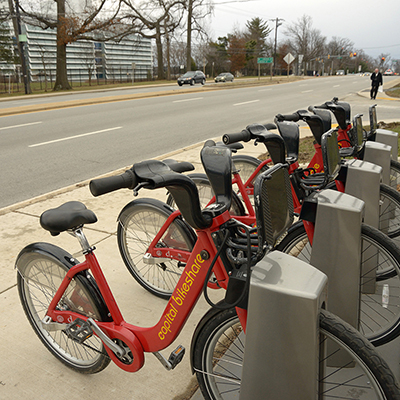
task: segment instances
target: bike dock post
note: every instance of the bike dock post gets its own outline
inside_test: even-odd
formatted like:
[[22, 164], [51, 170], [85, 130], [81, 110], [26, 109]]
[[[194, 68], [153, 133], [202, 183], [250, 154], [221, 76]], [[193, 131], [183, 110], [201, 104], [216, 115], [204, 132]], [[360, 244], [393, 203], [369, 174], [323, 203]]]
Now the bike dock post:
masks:
[[398, 133], [396, 132], [384, 129], [376, 129], [376, 134], [375, 141], [379, 143], [382, 143], [388, 145], [392, 147], [392, 157], [394, 160], [398, 160]]
[[380, 189], [380, 185], [382, 170], [381, 166], [368, 162], [354, 159], [345, 161], [344, 168], [347, 168], [345, 191], [348, 194], [364, 201], [365, 205], [364, 222], [365, 223], [379, 229], [379, 211]]
[[[392, 147], [388, 145], [382, 143], [367, 141], [365, 145], [364, 161], [367, 161], [382, 167], [382, 182], [390, 187], [390, 165], [392, 153]], [[394, 218], [394, 207], [392, 209], [385, 198], [381, 208], [391, 210], [392, 211], [387, 213], [388, 218]], [[389, 221], [387, 219], [383, 226], [378, 227], [384, 232], [387, 233]]]
[[253, 269], [249, 297], [246, 336], [246, 348], [242, 373], [240, 400], [257, 400], [266, 398], [266, 392], [269, 400], [306, 400], [315, 399], [318, 388], [317, 384], [319, 345], [318, 333], [319, 319], [319, 309], [326, 304], [327, 292], [327, 276], [301, 260], [280, 252], [275, 251], [266, 255]]
[[[331, 190], [325, 190], [317, 194], [318, 205], [316, 213], [315, 228], [310, 263], [328, 276], [329, 286], [329, 310], [357, 329], [359, 325], [361, 258], [361, 227], [364, 205], [363, 201], [347, 194]], [[375, 277], [372, 284], [375, 285]]]
[[[379, 229], [379, 213], [380, 191], [380, 186], [382, 167], [368, 162], [354, 159], [346, 162], [344, 166], [347, 170], [345, 192], [348, 194], [364, 201], [365, 204], [364, 223]], [[378, 264], [378, 254], [372, 249], [364, 249], [364, 260], [362, 274], [361, 290], [363, 294], [370, 293], [375, 293], [376, 273], [376, 267]], [[386, 225], [386, 230], [388, 227], [388, 221], [385, 221]]]
[[365, 151], [363, 160], [376, 164], [382, 167], [382, 182], [387, 185], [390, 185], [390, 165], [392, 150], [391, 146], [382, 143], [367, 141], [365, 144]]

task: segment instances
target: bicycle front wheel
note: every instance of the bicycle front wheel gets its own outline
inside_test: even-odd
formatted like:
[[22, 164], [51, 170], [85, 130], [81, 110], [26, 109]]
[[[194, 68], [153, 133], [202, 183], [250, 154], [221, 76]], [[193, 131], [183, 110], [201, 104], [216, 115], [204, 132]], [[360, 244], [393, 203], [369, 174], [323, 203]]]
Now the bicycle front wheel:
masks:
[[[335, 316], [321, 309], [320, 320], [320, 348], [330, 349], [335, 348], [332, 354], [326, 352], [320, 355], [321, 376], [318, 377], [320, 390], [318, 399], [348, 399], [356, 397], [360, 399], [393, 399], [398, 397], [400, 392], [396, 384], [396, 380], [386, 363], [376, 352], [373, 346], [353, 328]], [[208, 321], [200, 332], [195, 343], [193, 362], [199, 385], [205, 400], [226, 400], [239, 399], [243, 359], [245, 348], [245, 336], [234, 308], [220, 312]], [[331, 367], [328, 362], [332, 356], [337, 357], [338, 353], [346, 354], [346, 365]], [[329, 342], [335, 343], [330, 347]], [[272, 359], [265, 362], [273, 362]]]
[[[101, 341], [95, 334], [81, 344], [68, 336], [65, 330], [58, 330], [52, 331], [44, 329], [42, 321], [56, 292], [69, 269], [62, 262], [50, 255], [33, 251], [29, 251], [19, 256], [16, 266], [18, 270], [17, 283], [20, 300], [25, 313], [33, 329], [47, 349], [58, 359], [69, 367], [79, 372], [87, 374], [101, 372], [111, 361]], [[72, 280], [57, 307], [73, 311], [96, 320], [102, 320], [96, 294], [83, 276], [77, 275]]]
[[389, 186], [381, 183], [380, 188], [380, 202], [381, 200], [380, 213], [379, 218], [380, 230], [384, 232], [391, 238], [397, 238], [400, 234], [400, 193], [396, 190]]
[[[245, 155], [236, 155], [232, 156], [232, 158], [235, 168], [239, 170], [239, 174], [244, 184], [246, 182], [261, 163], [262, 161], [257, 158], [251, 156]], [[265, 166], [261, 169], [260, 173], [266, 171], [269, 167]]]
[[[153, 199], [134, 200], [124, 208], [119, 217], [119, 222], [117, 230], [117, 238], [119, 250], [126, 267], [139, 284], [151, 293], [161, 298], [168, 299], [172, 294], [185, 266], [182, 262], [171, 259], [165, 259], [159, 260], [155, 257], [151, 259], [144, 258], [150, 245], [173, 211], [166, 205]], [[191, 252], [197, 237], [193, 231], [182, 219], [177, 218], [168, 226], [166, 231], [155, 246], [161, 248], [172, 248]]]
[[391, 160], [390, 169], [390, 186], [397, 191], [400, 192], [400, 162], [396, 160]]
[[[362, 242], [361, 253], [361, 264], [368, 263], [370, 259], [376, 258], [377, 263], [375, 293], [371, 294], [361, 293], [360, 323], [359, 330], [373, 345], [378, 346], [391, 341], [400, 334], [400, 249], [391, 239], [375, 228], [362, 224], [361, 233]], [[287, 236], [278, 245], [276, 249], [283, 252], [295, 256], [309, 264], [311, 257], [311, 247], [302, 222], [297, 222], [290, 230]], [[389, 292], [389, 305], [383, 302], [383, 289]]]

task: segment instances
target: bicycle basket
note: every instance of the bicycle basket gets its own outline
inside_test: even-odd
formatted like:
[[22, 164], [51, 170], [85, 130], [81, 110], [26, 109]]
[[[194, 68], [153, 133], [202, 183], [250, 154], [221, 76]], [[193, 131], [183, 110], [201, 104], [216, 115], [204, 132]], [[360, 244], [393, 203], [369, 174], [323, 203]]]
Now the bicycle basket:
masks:
[[260, 249], [264, 248], [265, 244], [274, 247], [279, 237], [292, 225], [294, 217], [294, 212], [290, 182], [288, 171], [285, 165], [281, 164], [277, 164], [258, 176], [256, 179], [254, 188], [255, 206], [258, 236], [259, 246]]
[[369, 111], [370, 127], [370, 135], [373, 135], [376, 131], [378, 127], [376, 109], [376, 104], [369, 107]]
[[362, 114], [357, 114], [353, 119], [353, 125], [352, 132], [354, 143], [358, 152], [362, 149], [363, 145], [364, 137], [364, 132], [362, 122]]
[[333, 129], [323, 134], [321, 141], [321, 147], [323, 159], [324, 167], [324, 172], [328, 183], [336, 178], [340, 169], [341, 161], [339, 153], [337, 134], [337, 129]]

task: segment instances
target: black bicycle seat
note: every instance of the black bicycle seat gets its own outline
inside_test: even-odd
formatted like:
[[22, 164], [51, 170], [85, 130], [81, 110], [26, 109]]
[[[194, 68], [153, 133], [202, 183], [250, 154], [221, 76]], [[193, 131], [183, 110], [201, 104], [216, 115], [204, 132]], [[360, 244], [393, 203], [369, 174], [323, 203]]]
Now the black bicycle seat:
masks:
[[77, 228], [85, 224], [89, 224], [97, 222], [97, 218], [93, 211], [87, 209], [83, 203], [76, 201], [70, 201], [56, 208], [45, 211], [40, 218], [40, 225], [54, 236], [58, 235], [60, 233], [70, 229]]

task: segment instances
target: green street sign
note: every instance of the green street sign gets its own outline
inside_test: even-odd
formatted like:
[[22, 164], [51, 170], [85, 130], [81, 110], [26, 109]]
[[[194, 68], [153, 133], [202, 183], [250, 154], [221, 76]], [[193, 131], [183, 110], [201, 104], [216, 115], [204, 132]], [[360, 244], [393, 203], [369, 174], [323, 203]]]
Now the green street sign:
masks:
[[258, 64], [268, 64], [273, 63], [273, 57], [260, 57], [262, 58], [258, 58], [257, 61]]

